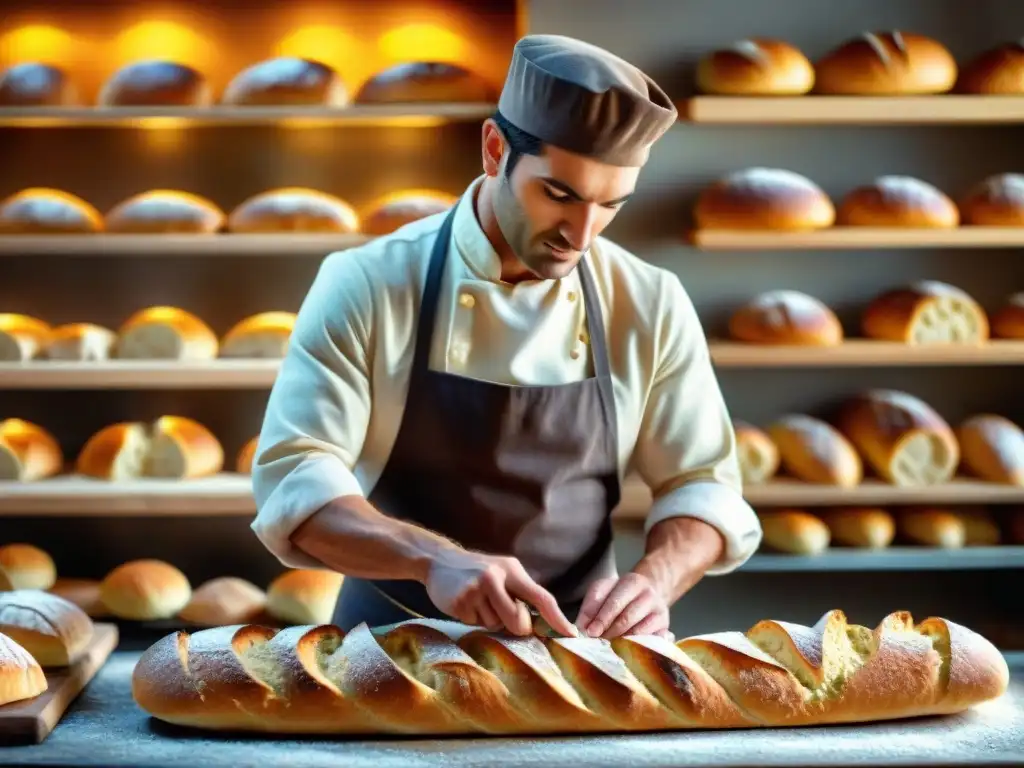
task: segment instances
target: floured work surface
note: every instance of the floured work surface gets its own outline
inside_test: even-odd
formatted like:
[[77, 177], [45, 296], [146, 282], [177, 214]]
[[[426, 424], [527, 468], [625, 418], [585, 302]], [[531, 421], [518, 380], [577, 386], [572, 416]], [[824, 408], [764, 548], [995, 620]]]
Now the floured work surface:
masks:
[[678, 766], [709, 766], [719, 768], [750, 766], [824, 767], [1021, 765], [1024, 760], [1024, 663], [1011, 663], [1010, 689], [1004, 697], [959, 715], [863, 725], [763, 729], [742, 731], [688, 731], [626, 735], [511, 738], [336, 738], [240, 737], [172, 727], [152, 719], [137, 707], [131, 697], [131, 674], [139, 653], [116, 652], [74, 703], [49, 738], [42, 744], [0, 750], [0, 765], [137, 766], [193, 768], [198, 765], [228, 768], [283, 766], [366, 768], [476, 768], [568, 765], [643, 768]]
[[[48, 737], [72, 703], [111, 655], [118, 643], [118, 631], [115, 625], [107, 623], [95, 623], [93, 636], [87, 648], [76, 663], [65, 668], [44, 669], [48, 685], [46, 690], [37, 697], [0, 706], [0, 746], [41, 742]], [[5, 751], [0, 754], [0, 764], [4, 763]]]

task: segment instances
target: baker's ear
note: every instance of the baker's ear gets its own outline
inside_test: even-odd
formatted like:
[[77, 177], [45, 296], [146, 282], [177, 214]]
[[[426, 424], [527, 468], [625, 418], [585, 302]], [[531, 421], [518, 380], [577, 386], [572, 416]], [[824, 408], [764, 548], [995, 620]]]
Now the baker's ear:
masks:
[[498, 177], [501, 165], [501, 161], [507, 145], [506, 141], [497, 125], [493, 119], [488, 118], [482, 125], [482, 161], [485, 174], [492, 177]]

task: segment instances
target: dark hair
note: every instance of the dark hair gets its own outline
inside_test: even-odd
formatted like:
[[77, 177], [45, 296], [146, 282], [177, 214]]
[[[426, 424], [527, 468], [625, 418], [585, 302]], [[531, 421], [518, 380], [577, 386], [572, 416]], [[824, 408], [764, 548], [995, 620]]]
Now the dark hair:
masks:
[[510, 177], [512, 172], [521, 156], [526, 155], [538, 156], [544, 152], [544, 145], [541, 139], [516, 127], [499, 111], [495, 111], [492, 118], [508, 143], [509, 151], [509, 157], [506, 167], [506, 177]]

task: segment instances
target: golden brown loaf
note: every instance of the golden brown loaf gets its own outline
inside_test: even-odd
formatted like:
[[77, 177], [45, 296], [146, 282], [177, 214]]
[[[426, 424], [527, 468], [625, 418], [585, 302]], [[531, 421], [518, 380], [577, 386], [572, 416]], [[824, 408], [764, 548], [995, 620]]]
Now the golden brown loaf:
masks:
[[14, 313], [0, 313], [0, 362], [25, 362], [36, 358], [49, 342], [52, 328], [46, 323], [31, 316]]
[[193, 591], [190, 601], [179, 613], [177, 617], [194, 624], [208, 626], [219, 626], [253, 622], [265, 608], [266, 600], [266, 593], [254, 584], [243, 579], [235, 577], [218, 577], [205, 582]]
[[672, 641], [653, 635], [614, 638], [513, 637], [455, 623], [419, 619], [372, 629], [361, 623], [346, 634], [334, 626], [298, 626], [277, 630], [252, 624], [169, 634], [144, 651], [132, 673], [134, 702], [153, 717], [174, 724], [213, 730], [256, 730], [270, 733], [343, 734], [527, 734], [775, 727], [878, 720], [955, 713], [1003, 695], [1010, 679], [1006, 661], [990, 641], [969, 629], [939, 617], [915, 624], [909, 612], [890, 613], [875, 629], [849, 624], [841, 611], [829, 611], [812, 628], [779, 621], [762, 621], [746, 632], [719, 632]]
[[71, 578], [57, 578], [53, 586], [49, 588], [49, 592], [75, 604], [92, 618], [99, 618], [109, 615], [109, 612], [102, 603], [100, 581], [95, 579]]
[[289, 340], [297, 318], [295, 313], [283, 311], [269, 311], [247, 317], [229, 329], [220, 343], [220, 356], [224, 358], [283, 358], [287, 351]]
[[410, 190], [388, 196], [372, 205], [362, 217], [361, 230], [364, 234], [371, 236], [382, 236], [393, 232], [407, 224], [429, 216], [447, 211], [459, 199], [455, 196], [434, 190]]
[[814, 230], [829, 227], [834, 223], [835, 211], [833, 203], [820, 187], [806, 177], [791, 171], [775, 168], [754, 167], [731, 173], [701, 191], [694, 212], [695, 225], [701, 229], [748, 230]]
[[10, 585], [10, 589], [32, 589], [45, 590], [52, 586], [56, 579], [56, 566], [50, 555], [45, 551], [33, 545], [25, 543], [10, 543], [0, 547], [0, 570], [4, 573], [6, 582]]
[[850, 488], [859, 484], [863, 476], [863, 467], [861, 459], [851, 442], [832, 425], [820, 419], [805, 414], [790, 414], [780, 418], [768, 427], [768, 434], [779, 450], [782, 468], [792, 476], [805, 482]]
[[851, 398], [843, 406], [837, 425], [880, 477], [897, 486], [924, 486], [948, 482], [953, 476], [959, 462], [959, 447], [951, 427], [934, 409], [922, 400], [908, 393], [889, 389], [873, 389]]
[[191, 193], [168, 189], [154, 189], [132, 196], [118, 204], [107, 213], [105, 219], [105, 230], [109, 233], [140, 234], [165, 234], [172, 233], [211, 234], [220, 230], [226, 219], [224, 212], [208, 199]]
[[458, 102], [489, 103], [497, 101], [497, 93], [493, 86], [478, 74], [458, 65], [441, 62], [424, 62], [420, 61], [397, 64], [371, 77], [359, 88], [354, 101], [360, 104], [380, 104], [442, 102]]
[[885, 175], [875, 179], [869, 184], [855, 188], [843, 198], [837, 209], [836, 225], [847, 226], [920, 228], [956, 228], [959, 224], [959, 211], [953, 200], [935, 186], [918, 178], [900, 175]]
[[1005, 339], [1024, 339], [1024, 291], [1010, 296], [1002, 307], [994, 313], [991, 319], [992, 336]]
[[209, 326], [197, 316], [179, 307], [163, 306], [153, 306], [134, 313], [118, 329], [116, 356], [122, 359], [161, 359], [187, 361], [207, 361], [218, 357], [219, 343], [217, 336]]
[[310, 106], [343, 107], [349, 103], [348, 89], [339, 74], [330, 66], [311, 59], [294, 57], [276, 57], [252, 65], [235, 76], [227, 86], [222, 97], [222, 104], [241, 106]]
[[187, 605], [191, 598], [191, 586], [186, 576], [171, 564], [155, 559], [139, 559], [124, 563], [107, 574], [101, 584], [101, 594], [104, 605], [116, 617], [132, 620], [154, 620], [172, 618]]
[[24, 648], [7, 636], [0, 634], [0, 706], [10, 703], [35, 698], [47, 690], [48, 684], [42, 667]]
[[1011, 420], [997, 414], [976, 414], [959, 425], [956, 435], [960, 448], [962, 464], [971, 475], [990, 482], [1024, 486], [1024, 430]]
[[204, 75], [188, 65], [166, 60], [146, 60], [128, 64], [113, 74], [102, 86], [98, 99], [98, 106], [150, 106], [195, 107], [209, 106], [213, 103], [212, 91]]
[[821, 515], [830, 532], [832, 543], [851, 547], [875, 549], [888, 547], [893, 541], [896, 531], [895, 521], [892, 515], [884, 509], [866, 508], [842, 508], [826, 510]]
[[961, 508], [953, 511], [964, 524], [964, 546], [994, 546], [1000, 544], [1002, 537], [1002, 531], [991, 513], [983, 508]]
[[64, 667], [77, 661], [88, 647], [93, 637], [94, 627], [92, 620], [79, 606], [59, 596], [37, 589], [21, 589], [0, 594], [0, 632], [14, 640], [31, 654], [43, 668]]
[[79, 100], [77, 88], [65, 71], [58, 67], [40, 62], [25, 62], [10, 67], [0, 75], [0, 107], [61, 107], [78, 106]]
[[102, 231], [103, 217], [96, 208], [84, 200], [70, 193], [57, 189], [42, 187], [30, 187], [22, 190], [0, 201], [0, 234], [10, 235], [17, 234], [49, 235], [66, 234], [91, 234]]
[[248, 440], [239, 451], [236, 460], [236, 471], [241, 474], [251, 474], [259, 439], [259, 434]]
[[57, 474], [63, 469], [64, 459], [59, 443], [48, 431], [36, 424], [15, 418], [0, 421], [0, 481], [34, 482]]
[[359, 227], [358, 217], [353, 207], [342, 199], [313, 189], [294, 187], [285, 187], [265, 191], [244, 201], [230, 213], [228, 220], [228, 229], [235, 233], [263, 233], [296, 231], [347, 234], [356, 232]]
[[982, 226], [1017, 227], [1024, 226], [1024, 174], [1002, 173], [989, 176], [969, 188], [959, 203], [963, 225]]
[[774, 509], [758, 513], [763, 535], [763, 543], [766, 548], [780, 552], [799, 555], [812, 555], [821, 553], [830, 546], [830, 530], [819, 517], [802, 510], [790, 509]]
[[897, 524], [899, 535], [906, 540], [919, 545], [949, 549], [963, 548], [966, 540], [966, 527], [963, 519], [951, 510], [934, 508], [903, 508], [897, 516]]
[[739, 40], [728, 46], [714, 50], [698, 62], [696, 76], [697, 88], [701, 93], [723, 95], [801, 95], [809, 92], [814, 84], [814, 67], [804, 53], [791, 44], [781, 40], [756, 38]]
[[884, 32], [866, 32], [839, 45], [815, 63], [815, 92], [819, 94], [838, 95], [895, 95], [938, 94], [948, 92], [955, 84], [958, 73], [957, 63], [948, 49], [939, 42], [923, 35], [895, 30]]
[[967, 94], [1003, 95], [1015, 95], [1024, 93], [1024, 41], [1019, 40], [1005, 43], [982, 52], [961, 67], [956, 86], [956, 92]]
[[778, 470], [780, 462], [779, 450], [767, 433], [757, 427], [742, 420], [733, 419], [733, 427], [736, 438], [737, 450], [743, 484], [761, 484], [772, 478]]
[[869, 304], [862, 317], [862, 331], [867, 338], [913, 344], [977, 344], [987, 341], [990, 335], [987, 315], [983, 307], [972, 297], [960, 288], [934, 280], [922, 280], [882, 293]]
[[292, 569], [281, 574], [272, 581], [267, 590], [267, 604], [266, 609], [269, 615], [280, 621], [298, 625], [307, 624], [324, 624], [331, 620], [344, 577], [336, 572], [324, 569]]
[[772, 290], [760, 294], [734, 312], [729, 320], [729, 334], [735, 340], [750, 343], [761, 344], [816, 346], [836, 346], [843, 342], [844, 334], [842, 326], [838, 318], [830, 308], [818, 299], [803, 292], [792, 290]]
[[195, 420], [179, 416], [169, 415], [158, 418], [152, 425], [136, 422], [122, 422], [107, 426], [90, 437], [78, 455], [76, 469], [79, 474], [111, 481], [125, 481], [143, 477], [182, 480], [206, 477], [221, 471], [224, 461], [223, 448], [217, 439], [206, 427]]
[[53, 328], [43, 353], [46, 359], [60, 361], [90, 362], [108, 360], [113, 356], [118, 336], [114, 331], [92, 323], [70, 323]]

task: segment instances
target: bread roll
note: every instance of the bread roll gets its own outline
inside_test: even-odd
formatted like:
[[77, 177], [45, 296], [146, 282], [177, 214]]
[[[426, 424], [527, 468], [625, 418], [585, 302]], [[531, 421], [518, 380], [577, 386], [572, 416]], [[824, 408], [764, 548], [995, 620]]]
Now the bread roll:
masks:
[[119, 327], [116, 356], [122, 359], [157, 359], [187, 361], [205, 361], [215, 359], [219, 351], [218, 337], [209, 326], [195, 315], [181, 308], [166, 306], [153, 306], [134, 313]]
[[109, 360], [113, 355], [117, 341], [117, 335], [114, 331], [92, 323], [73, 323], [54, 327], [44, 350], [44, 355], [48, 360], [61, 361], [90, 362]]
[[992, 514], [983, 508], [962, 508], [954, 510], [954, 514], [963, 522], [965, 533], [964, 546], [995, 546], [1001, 543], [1002, 533]]
[[939, 42], [923, 35], [895, 30], [887, 32], [866, 32], [840, 44], [815, 63], [815, 92], [824, 95], [914, 95], [947, 93], [954, 86], [958, 73], [957, 63], [948, 49]]
[[976, 226], [1024, 227], [1024, 174], [1008, 173], [1001, 173], [987, 177], [969, 188], [959, 203], [962, 224]]
[[149, 234], [187, 233], [192, 234], [212, 234], [220, 230], [226, 221], [225, 213], [209, 200], [191, 193], [167, 189], [154, 189], [130, 197], [117, 205], [107, 213], [105, 220], [105, 230], [110, 233]]
[[64, 463], [63, 453], [58, 442], [48, 431], [36, 424], [15, 418], [0, 421], [0, 481], [33, 482], [56, 475], [62, 470]]
[[146, 60], [128, 64], [113, 74], [102, 86], [98, 99], [98, 106], [143, 106], [200, 107], [210, 106], [213, 102], [212, 92], [205, 76], [190, 66], [175, 62], [162, 60]]
[[0, 235], [29, 235], [90, 234], [101, 232], [103, 225], [103, 218], [97, 209], [84, 200], [70, 193], [57, 189], [41, 187], [31, 187], [22, 190], [0, 201]]
[[216, 437], [205, 427], [192, 419], [179, 416], [163, 416], [150, 425], [139, 422], [122, 422], [105, 427], [90, 437], [78, 456], [76, 469], [79, 474], [115, 482], [126, 481], [144, 477], [181, 480], [192, 479], [214, 475], [223, 468], [224, 456], [223, 449]]
[[805, 555], [819, 554], [828, 548], [830, 541], [830, 531], [823, 521], [818, 517], [803, 510], [783, 509], [760, 512], [758, 516], [760, 520], [763, 534], [762, 539], [767, 548], [790, 554]]
[[703, 190], [698, 197], [694, 213], [695, 225], [701, 229], [749, 230], [786, 230], [790, 231], [815, 230], [829, 227], [834, 223], [835, 211], [833, 203], [820, 187], [805, 177], [785, 169], [754, 167], [735, 172], [724, 177]]
[[33, 317], [14, 313], [0, 313], [0, 362], [25, 362], [36, 358], [50, 341], [51, 328], [48, 324]]
[[957, 429], [956, 436], [960, 446], [961, 462], [968, 473], [983, 480], [995, 483], [1024, 486], [1024, 429], [1005, 417], [994, 414], [977, 414], [965, 420]]
[[959, 462], [959, 447], [951, 427], [933, 408], [920, 399], [908, 393], [887, 389], [873, 389], [852, 398], [842, 408], [837, 425], [880, 477], [897, 486], [929, 486], [947, 482], [952, 479]]
[[231, 212], [228, 219], [228, 230], [237, 233], [309, 232], [348, 234], [355, 233], [359, 228], [358, 216], [351, 205], [337, 197], [311, 189], [295, 187], [285, 187], [266, 191], [246, 200]]
[[179, 618], [197, 625], [212, 626], [232, 625], [254, 621], [264, 609], [266, 602], [266, 592], [244, 579], [233, 577], [218, 577], [205, 582], [193, 592], [189, 603], [178, 614]]
[[949, 229], [959, 226], [959, 211], [954, 201], [932, 184], [910, 176], [888, 175], [876, 178], [872, 183], [855, 188], [845, 196], [837, 208], [836, 225], [851, 226], [913, 228], [936, 228]]
[[816, 346], [837, 346], [843, 342], [844, 334], [841, 323], [833, 311], [818, 299], [802, 292], [793, 290], [775, 290], [762, 293], [734, 312], [729, 321], [729, 334], [733, 339], [744, 342], [758, 344]]
[[10, 543], [0, 547], [0, 569], [5, 575], [11, 589], [17, 590], [28, 589], [44, 590], [50, 588], [56, 580], [56, 566], [50, 555], [45, 551], [33, 545], [25, 543]]
[[780, 459], [778, 448], [764, 431], [742, 420], [733, 420], [733, 424], [743, 485], [764, 483], [775, 475], [779, 467]]
[[114, 616], [124, 619], [144, 621], [172, 618], [187, 605], [191, 598], [191, 586], [186, 576], [171, 564], [155, 559], [137, 559], [118, 566], [108, 573], [101, 583], [101, 594], [104, 605]]
[[808, 93], [814, 85], [814, 67], [804, 53], [788, 42], [772, 39], [756, 38], [740, 40], [726, 47], [715, 50], [700, 59], [697, 66], [696, 80], [698, 91], [707, 94], [742, 96], [775, 95], [800, 95]]
[[822, 513], [822, 518], [829, 529], [832, 543], [858, 548], [879, 549], [888, 547], [893, 541], [896, 531], [895, 519], [885, 509], [858, 507], [856, 508], [843, 508], [828, 510]]
[[336, 572], [324, 569], [292, 569], [281, 574], [272, 581], [268, 588], [266, 609], [269, 615], [280, 621], [297, 625], [310, 624], [326, 624], [331, 620], [344, 577]]
[[47, 690], [48, 684], [42, 667], [26, 650], [9, 637], [0, 633], [0, 706], [14, 702], [35, 698]]
[[916, 544], [947, 549], [956, 549], [964, 546], [966, 539], [966, 528], [963, 520], [952, 511], [933, 508], [905, 508], [899, 514], [897, 520], [898, 531], [901, 537]]
[[445, 102], [493, 103], [497, 101], [498, 94], [494, 87], [478, 74], [458, 65], [442, 62], [426, 62], [418, 61], [397, 64], [373, 76], [362, 84], [356, 95], [355, 102], [359, 104], [379, 104]]
[[993, 336], [1005, 339], [1024, 339], [1024, 291], [1010, 296], [1003, 307], [996, 311], [991, 318], [991, 328]]
[[433, 190], [412, 190], [389, 196], [369, 207], [368, 211], [362, 218], [361, 231], [368, 236], [381, 236], [389, 234], [414, 221], [449, 210], [459, 200], [457, 196]]
[[102, 602], [100, 581], [95, 579], [67, 578], [57, 578], [53, 586], [49, 587], [49, 592], [62, 598], [78, 606], [91, 618], [100, 618], [110, 615]]
[[254, 64], [236, 75], [227, 86], [222, 97], [222, 104], [239, 106], [310, 106], [343, 107], [349, 104], [349, 94], [345, 83], [336, 71], [328, 65], [311, 59], [294, 57], [277, 57]]
[[58, 67], [40, 62], [26, 62], [11, 66], [0, 75], [0, 107], [67, 107], [80, 105], [77, 88], [65, 71]]
[[80, 607], [62, 597], [37, 589], [21, 589], [0, 594], [0, 632], [12, 639], [28, 651], [43, 668], [64, 667], [77, 662], [87, 649], [93, 637], [94, 627], [92, 620]]
[[960, 70], [955, 91], [965, 94], [1003, 95], [1017, 95], [1024, 94], [1024, 41], [1017, 40], [1002, 44], [984, 51], [968, 61]]
[[862, 320], [862, 331], [866, 337], [915, 345], [934, 344], [979, 344], [989, 340], [989, 325], [985, 310], [976, 300], [960, 288], [934, 280], [922, 280], [883, 293], [874, 299], [865, 310]]
[[251, 474], [259, 439], [259, 434], [248, 440], [239, 451], [236, 460], [236, 471], [241, 474]]
[[286, 354], [289, 340], [297, 318], [296, 313], [281, 311], [269, 311], [245, 318], [230, 329], [220, 342], [220, 356], [224, 358], [283, 358]]
[[779, 450], [782, 468], [790, 475], [805, 482], [852, 488], [861, 482], [863, 474], [862, 462], [853, 445], [834, 427], [821, 419], [801, 414], [790, 414], [782, 417], [768, 427], [768, 434]]

